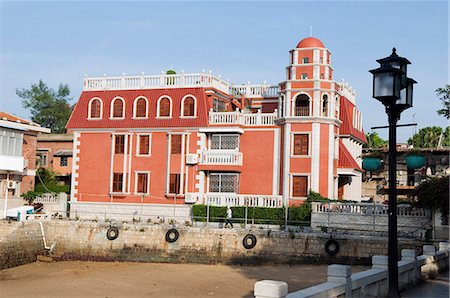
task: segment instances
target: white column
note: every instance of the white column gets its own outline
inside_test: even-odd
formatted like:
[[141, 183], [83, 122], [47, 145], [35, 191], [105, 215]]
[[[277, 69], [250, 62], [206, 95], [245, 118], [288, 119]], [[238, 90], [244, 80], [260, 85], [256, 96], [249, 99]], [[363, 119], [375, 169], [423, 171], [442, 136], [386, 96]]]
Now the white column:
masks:
[[312, 155], [311, 161], [312, 159], [311, 170], [311, 190], [318, 192], [319, 190], [319, 181], [320, 149], [320, 124], [318, 123], [313, 123], [312, 126], [312, 150], [311, 157]]
[[320, 91], [314, 91], [313, 94], [313, 113], [312, 115], [317, 117], [322, 115], [319, 113], [321, 112], [320, 103], [321, 105]]
[[133, 143], [133, 134], [131, 134], [130, 133], [129, 138], [130, 146], [129, 144], [130, 151], [128, 154], [128, 187], [127, 191], [131, 193], [131, 165], [132, 161]]
[[181, 138], [181, 147], [180, 172], [180, 193], [182, 194], [184, 190], [184, 170], [185, 152], [185, 134], [183, 134]]
[[169, 133], [167, 136], [167, 151], [166, 168], [166, 189], [165, 193], [167, 194], [169, 193], [170, 175], [170, 152], [171, 140], [171, 136]]
[[128, 145], [128, 136], [127, 133], [124, 137], [124, 146], [123, 169], [122, 188], [122, 192], [126, 192], [126, 187], [127, 169], [126, 171], [127, 163]]
[[78, 132], [74, 132], [73, 136], [72, 165], [71, 186], [71, 196], [70, 200], [72, 201], [76, 201], [75, 193], [76, 195], [77, 191], [78, 190], [74, 187], [78, 186], [78, 180], [77, 182], [78, 175], [77, 171], [78, 167], [79, 155], [79, 151], [78, 147], [80, 144], [79, 137], [80, 139], [80, 133]]
[[288, 204], [289, 192], [289, 183], [290, 161], [290, 145], [291, 125], [290, 123], [286, 123], [284, 129], [284, 145], [283, 152], [284, 150], [283, 163], [283, 201], [284, 199], [286, 205]]
[[329, 128], [329, 132], [328, 159], [328, 192], [327, 197], [331, 199], [335, 199], [333, 175], [334, 169], [334, 125], [330, 123]]

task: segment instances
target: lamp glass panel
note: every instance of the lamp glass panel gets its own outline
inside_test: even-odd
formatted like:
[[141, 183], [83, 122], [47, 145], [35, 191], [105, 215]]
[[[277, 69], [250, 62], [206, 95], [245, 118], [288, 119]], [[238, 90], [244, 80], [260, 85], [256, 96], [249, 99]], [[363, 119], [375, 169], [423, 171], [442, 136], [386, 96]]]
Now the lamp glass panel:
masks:
[[382, 73], [378, 73], [374, 74], [374, 90], [373, 90], [375, 98], [380, 97], [394, 96], [394, 91], [395, 93], [394, 86], [394, 81], [395, 79], [393, 73], [389, 72], [384, 72]]
[[407, 90], [406, 95], [406, 100], [408, 105], [412, 107], [413, 97], [413, 89], [414, 83], [410, 81], [409, 80], [406, 90]]

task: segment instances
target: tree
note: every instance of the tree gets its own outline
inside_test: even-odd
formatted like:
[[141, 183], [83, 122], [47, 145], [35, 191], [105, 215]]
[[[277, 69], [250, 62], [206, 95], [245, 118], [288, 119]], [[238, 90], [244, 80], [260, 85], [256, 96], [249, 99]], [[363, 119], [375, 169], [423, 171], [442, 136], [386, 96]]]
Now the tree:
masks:
[[[408, 144], [416, 148], [434, 148], [438, 147], [439, 143], [443, 146], [448, 146], [450, 143], [450, 131], [448, 126], [443, 134], [442, 127], [433, 126], [431, 127], [427, 127], [420, 129], [418, 133], [414, 134], [411, 138], [408, 139]], [[442, 134], [442, 140], [440, 141]]]
[[16, 89], [16, 94], [23, 99], [22, 104], [24, 108], [30, 109], [32, 116], [32, 121], [39, 123], [44, 127], [49, 128], [55, 133], [64, 133], [66, 124], [71, 114], [72, 108], [69, 102], [71, 100], [69, 88], [67, 84], [60, 84], [57, 91], [50, 88], [41, 80], [39, 80], [38, 84], [32, 84], [30, 89], [21, 89], [23, 90]]
[[379, 148], [387, 146], [388, 142], [389, 141], [384, 140], [378, 136], [377, 132], [372, 132], [374, 133], [367, 133], [366, 136], [368, 143], [364, 145], [364, 148]]
[[445, 87], [436, 89], [435, 91], [439, 99], [441, 100], [444, 107], [444, 108], [437, 111], [438, 115], [442, 115], [448, 119], [450, 119], [450, 85], [446, 84]]
[[440, 178], [436, 177], [430, 178], [420, 184], [416, 189], [415, 194], [418, 199], [417, 204], [422, 207], [430, 208], [434, 211], [439, 211], [441, 214], [441, 219], [443, 224], [448, 224], [449, 208], [449, 176], [441, 177]]

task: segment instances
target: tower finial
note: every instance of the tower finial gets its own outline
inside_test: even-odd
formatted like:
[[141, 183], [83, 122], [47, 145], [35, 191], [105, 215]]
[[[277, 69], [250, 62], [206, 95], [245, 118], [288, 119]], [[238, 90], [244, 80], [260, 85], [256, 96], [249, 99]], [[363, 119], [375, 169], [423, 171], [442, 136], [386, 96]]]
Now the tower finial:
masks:
[[395, 46], [392, 50], [393, 54], [396, 54], [396, 49]]
[[314, 36], [313, 35], [313, 27], [314, 26], [310, 25], [310, 37]]

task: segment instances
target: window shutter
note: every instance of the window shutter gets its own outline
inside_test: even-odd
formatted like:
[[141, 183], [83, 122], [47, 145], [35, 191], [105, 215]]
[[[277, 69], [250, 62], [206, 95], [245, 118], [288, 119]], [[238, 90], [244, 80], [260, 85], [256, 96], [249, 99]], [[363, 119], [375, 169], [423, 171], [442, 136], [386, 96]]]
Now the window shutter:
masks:
[[182, 140], [182, 135], [172, 135], [171, 138], [171, 154], [181, 154]]
[[178, 194], [179, 192], [179, 188], [180, 174], [170, 174], [169, 189], [169, 193], [174, 194]]
[[115, 138], [115, 154], [123, 154], [124, 152], [124, 146], [125, 136], [123, 135], [115, 135], [114, 140]]
[[149, 154], [149, 136], [147, 135], [143, 135], [145, 136], [140, 136], [139, 143], [139, 154], [141, 154], [145, 155]]
[[136, 107], [136, 117], [146, 117], [146, 106], [147, 104], [145, 99], [144, 98], [140, 98], [137, 100]]
[[185, 116], [194, 116], [194, 99], [191, 97], [189, 97], [184, 100], [184, 107], [183, 114]]
[[170, 102], [168, 98], [162, 98], [160, 102], [160, 111], [159, 116], [162, 117], [166, 117], [170, 116]]
[[308, 135], [301, 135], [301, 155], [308, 155]]
[[307, 184], [308, 178], [305, 176], [294, 176], [293, 179], [293, 194], [292, 192], [293, 197], [306, 197], [307, 195]]
[[138, 179], [137, 192], [140, 193], [147, 193], [148, 178], [148, 174], [146, 173], [138, 173]]
[[113, 117], [123, 117], [123, 104], [122, 100], [118, 99], [114, 101], [113, 110]]
[[294, 135], [294, 155], [308, 155], [308, 135], [302, 134], [304, 135], [299, 134], [295, 134], [297, 135]]
[[90, 118], [100, 118], [100, 101], [97, 99], [96, 99], [91, 102], [91, 113]]

